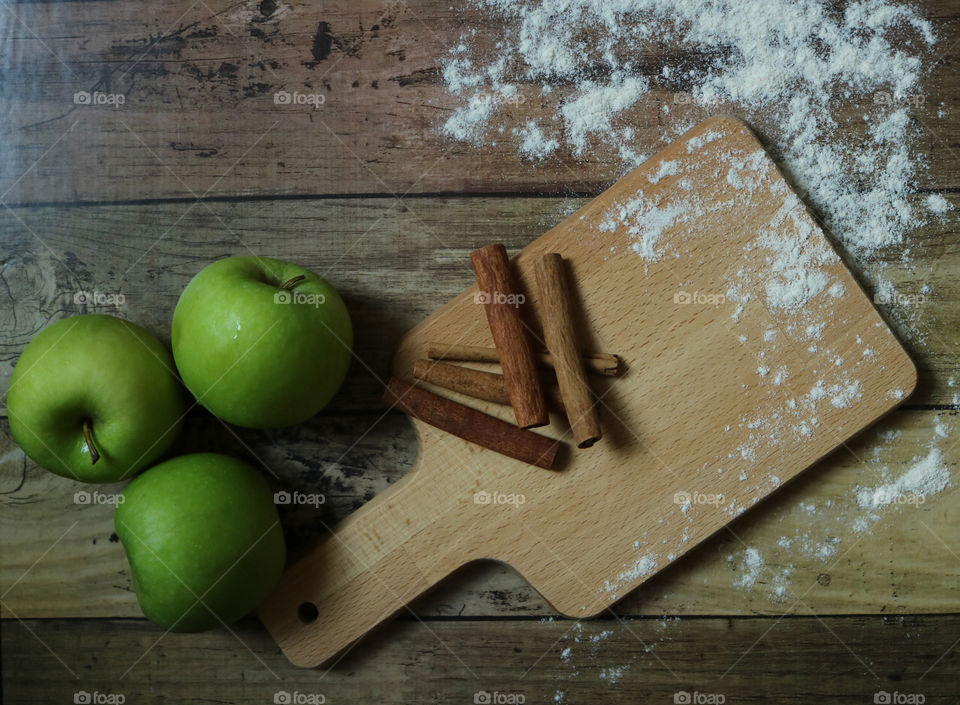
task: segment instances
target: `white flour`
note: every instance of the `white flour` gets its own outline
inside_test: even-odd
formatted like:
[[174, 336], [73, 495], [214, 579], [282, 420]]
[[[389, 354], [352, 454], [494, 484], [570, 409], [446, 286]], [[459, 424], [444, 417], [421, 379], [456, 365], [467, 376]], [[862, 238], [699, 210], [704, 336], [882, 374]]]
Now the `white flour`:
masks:
[[[596, 679], [607, 686], [615, 686], [627, 675], [633, 665], [639, 661], [642, 667], [658, 663], [655, 651], [658, 646], [673, 640], [670, 629], [679, 624], [679, 617], [665, 615], [660, 619], [621, 620], [613, 624], [612, 628], [602, 629], [604, 622], [573, 622], [557, 641], [561, 663], [561, 667], [556, 676], [557, 680], [567, 682], [577, 679]], [[629, 662], [623, 663], [624, 655], [631, 650], [623, 647], [624, 639], [632, 645], [639, 641], [640, 649], [635, 648]], [[554, 703], [567, 703], [567, 697], [565, 688], [558, 688], [554, 695]], [[609, 643], [612, 636], [619, 636], [620, 642]], [[550, 619], [542, 621], [554, 622]]]
[[741, 587], [752, 588], [761, 576], [765, 567], [765, 563], [759, 551], [755, 548], [746, 548], [740, 570], [740, 576], [736, 584]]
[[[911, 189], [922, 165], [911, 147], [916, 134], [907, 109], [921, 101], [922, 56], [936, 43], [932, 27], [912, 7], [888, 0], [851, 2], [841, 14], [824, 0], [549, 0], [471, 0], [489, 16], [498, 51], [492, 56], [475, 56], [471, 35], [447, 59], [443, 76], [447, 87], [465, 101], [443, 128], [452, 138], [482, 143], [496, 139], [510, 118], [500, 110], [520, 88], [549, 107], [519, 146], [522, 155], [541, 160], [562, 149], [577, 158], [594, 146], [617, 152], [624, 172], [644, 158], [631, 145], [638, 143], [629, 111], [660, 106], [664, 115], [680, 112], [662, 101], [673, 95], [676, 108], [684, 107], [682, 98], [702, 108], [740, 114], [753, 124], [761, 125], [795, 182], [825, 216], [836, 237], [855, 254], [902, 242], [905, 234], [923, 221], [924, 213], [944, 214], [950, 205], [939, 195], [930, 196], [918, 211], [910, 202]], [[689, 52], [693, 60], [664, 67], [657, 76], [644, 75], [640, 56], [662, 54], [666, 45], [678, 56]], [[665, 141], [691, 125], [681, 122], [661, 136]], [[842, 105], [857, 106], [851, 111], [838, 110]]]
[[649, 83], [645, 78], [630, 77], [620, 73], [615, 73], [606, 84], [600, 84], [585, 80], [579, 87], [578, 95], [564, 103], [561, 109], [561, 113], [566, 129], [567, 137], [575, 155], [581, 155], [588, 146], [588, 137], [599, 132], [609, 132], [612, 128], [612, 121], [615, 116], [638, 101], [648, 91]]
[[621, 679], [626, 671], [630, 668], [629, 664], [606, 667], [601, 669], [600, 678], [609, 685], [614, 685]]
[[[805, 566], [818, 563], [828, 570], [843, 555], [842, 548], [845, 539], [856, 545], [856, 534], [867, 532], [886, 517], [895, 522], [906, 512], [921, 511], [928, 497], [942, 492], [953, 483], [940, 446], [941, 442], [949, 437], [951, 430], [944, 416], [936, 418], [932, 438], [926, 443], [924, 453], [915, 457], [908, 467], [898, 474], [884, 463], [884, 459], [893, 456], [903, 436], [899, 429], [887, 429], [878, 434], [879, 442], [870, 451], [861, 470], [866, 476], [880, 482], [855, 486], [849, 496], [825, 500], [819, 506], [811, 502], [801, 501], [796, 507], [807, 516], [797, 524], [807, 529], [794, 535], [782, 535], [778, 540], [771, 560], [766, 560], [758, 546], [747, 546], [739, 556], [731, 555], [726, 558], [737, 570], [733, 583], [734, 587], [755, 590], [762, 586], [770, 601], [776, 603], [792, 603], [816, 576], [806, 572], [797, 592], [791, 585], [797, 562], [805, 558]], [[900, 513], [891, 517], [890, 512]]]
[[874, 488], [857, 487], [858, 504], [862, 507], [873, 509], [893, 504], [915, 501], [940, 492], [950, 483], [950, 473], [938, 448], [934, 448], [923, 458], [917, 458], [909, 470], [894, 481]]
[[[619, 573], [614, 581], [606, 581], [600, 592], [610, 592], [615, 599], [619, 596], [617, 591], [621, 589], [623, 585], [637, 579], [648, 575], [656, 571], [659, 565], [658, 556], [652, 553], [647, 553], [639, 558], [632, 564], [624, 566], [624, 569]], [[639, 542], [635, 544], [635, 549], [640, 548]]]

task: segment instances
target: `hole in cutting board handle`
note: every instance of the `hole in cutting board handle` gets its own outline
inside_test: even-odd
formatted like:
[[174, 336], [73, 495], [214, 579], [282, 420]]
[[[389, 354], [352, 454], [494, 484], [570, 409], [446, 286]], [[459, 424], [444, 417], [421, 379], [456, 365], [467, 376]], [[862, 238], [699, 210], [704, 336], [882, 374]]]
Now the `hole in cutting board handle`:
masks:
[[298, 609], [298, 616], [301, 622], [305, 624], [310, 624], [316, 621], [319, 615], [318, 607], [313, 602], [302, 602]]

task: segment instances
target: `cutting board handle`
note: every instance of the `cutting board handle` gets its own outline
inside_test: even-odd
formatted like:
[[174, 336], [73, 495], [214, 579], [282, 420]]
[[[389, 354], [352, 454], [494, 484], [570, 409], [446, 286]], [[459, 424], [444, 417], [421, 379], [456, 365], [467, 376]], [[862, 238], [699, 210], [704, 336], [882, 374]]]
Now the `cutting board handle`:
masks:
[[416, 502], [397, 501], [413, 479], [410, 475], [376, 497], [335, 527], [333, 531], [286, 572], [272, 594], [258, 609], [259, 617], [290, 660], [296, 665], [314, 667], [329, 661], [381, 623], [389, 619], [463, 563], [450, 554], [451, 566], [433, 560], [425, 570], [412, 554], [427, 555], [421, 550], [443, 523], [442, 514], [425, 520], [421, 506], [416, 517]]

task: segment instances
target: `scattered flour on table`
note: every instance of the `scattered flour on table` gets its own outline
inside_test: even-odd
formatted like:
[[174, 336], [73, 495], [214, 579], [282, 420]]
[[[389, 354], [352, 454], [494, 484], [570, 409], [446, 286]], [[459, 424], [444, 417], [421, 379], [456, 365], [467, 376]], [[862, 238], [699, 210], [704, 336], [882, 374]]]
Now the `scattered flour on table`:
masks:
[[950, 482], [950, 473], [939, 448], [932, 448], [925, 457], [915, 459], [909, 470], [891, 482], [875, 487], [857, 487], [857, 497], [860, 507], [875, 509], [892, 504], [907, 502], [915, 503], [928, 496], [943, 491]]
[[[786, 596], [789, 590], [789, 579], [793, 569], [792, 565], [785, 566], [777, 572], [772, 572], [758, 549], [749, 546], [744, 552], [738, 571], [738, 576], [735, 581], [735, 586], [743, 589], [752, 590], [759, 582], [769, 586], [771, 590], [771, 598], [780, 601]], [[730, 555], [727, 559], [732, 565], [734, 561], [734, 556]]]
[[738, 585], [741, 587], [751, 588], [761, 576], [765, 564], [759, 551], [755, 548], [747, 548], [744, 553]]
[[[657, 663], [656, 649], [672, 641], [671, 629], [680, 623], [680, 617], [664, 615], [659, 618], [639, 618], [619, 619], [610, 628], [601, 628], [604, 623], [575, 621], [560, 638], [556, 646], [559, 650], [560, 662], [555, 678], [559, 681], [570, 682], [576, 680], [598, 680], [606, 686], [616, 686], [631, 670], [636, 663], [645, 666]], [[554, 696], [554, 703], [567, 703], [567, 689], [558, 687]], [[631, 648], [623, 649], [623, 641], [631, 643]], [[629, 659], [625, 659], [625, 653], [632, 653]], [[638, 651], [637, 644], [642, 646]]]
[[[897, 473], [887, 465], [886, 459], [902, 451], [902, 430], [886, 429], [877, 433], [878, 441], [865, 457], [861, 472], [875, 481], [854, 486], [849, 496], [827, 499], [818, 504], [808, 501], [801, 501], [793, 507], [783, 507], [780, 512], [799, 511], [806, 517], [796, 524], [807, 528], [792, 535], [782, 535], [777, 541], [772, 561], [765, 558], [759, 547], [747, 546], [739, 556], [729, 555], [727, 561], [735, 570], [734, 587], [747, 590], [764, 589], [771, 602], [781, 603], [793, 597], [791, 582], [798, 562], [802, 559], [807, 567], [811, 562], [822, 564], [826, 570], [843, 554], [841, 550], [844, 538], [867, 532], [890, 512], [918, 511], [928, 498], [952, 486], [952, 478], [940, 444], [952, 434], [946, 415], [936, 418], [932, 437], [926, 440], [924, 452], [913, 458], [906, 469]], [[804, 576], [805, 584], [799, 586], [801, 593], [816, 576], [808, 574]]]
[[925, 202], [928, 209], [933, 213], [941, 215], [946, 213], [953, 208], [941, 194], [932, 194], [927, 197]]
[[544, 156], [557, 148], [559, 144], [555, 139], [546, 137], [537, 124], [532, 121], [528, 121], [522, 129], [517, 130], [517, 133], [523, 137], [523, 141], [521, 147], [525, 152], [533, 156], [540, 157]]
[[[522, 90], [545, 106], [517, 146], [522, 154], [538, 161], [562, 150], [576, 158], [599, 147], [614, 155], [624, 172], [644, 160], [642, 141], [632, 126], [629, 111], [662, 102], [668, 92], [704, 110], [732, 112], [760, 125], [797, 185], [823, 213], [835, 236], [855, 255], [903, 241], [905, 234], [923, 221], [925, 212], [941, 216], [950, 206], [942, 196], [934, 195], [918, 208], [908, 199], [923, 164], [912, 148], [919, 133], [907, 108], [919, 102], [924, 61], [937, 40], [930, 24], [913, 6], [889, 0], [861, 0], [840, 10], [825, 0], [524, 0], [470, 0], [490, 18], [484, 27], [469, 31], [444, 62], [443, 79], [448, 89], [463, 101], [441, 129], [452, 138], [479, 144], [494, 142], [511, 119], [510, 101]], [[668, 64], [655, 76], [644, 75], [643, 55], [661, 54], [664, 45], [695, 52], [700, 62]], [[664, 141], [691, 126], [678, 117]], [[482, 52], [479, 34], [495, 43], [496, 51]], [[843, 102], [858, 108], [844, 118], [836, 117]], [[705, 134], [687, 148], [692, 151], [711, 141]], [[866, 125], [865, 138], [849, 128]]]
[[614, 685], [620, 680], [625, 672], [631, 667], [627, 663], [626, 665], [612, 666], [601, 669], [600, 675], [600, 679], [604, 681], [609, 685]]

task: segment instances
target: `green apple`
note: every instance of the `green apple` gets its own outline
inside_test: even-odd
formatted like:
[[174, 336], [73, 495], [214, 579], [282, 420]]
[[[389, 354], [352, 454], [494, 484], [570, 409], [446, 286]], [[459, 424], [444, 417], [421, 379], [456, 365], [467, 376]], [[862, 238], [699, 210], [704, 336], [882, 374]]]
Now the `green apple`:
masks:
[[132, 476], [158, 459], [178, 436], [184, 411], [184, 394], [169, 353], [153, 335], [137, 325], [113, 316], [89, 314], [65, 318], [44, 329], [27, 345], [14, 370], [6, 400], [12, 436], [29, 458], [53, 473], [85, 482], [115, 482]]
[[255, 468], [239, 460], [210, 452], [176, 457], [147, 470], [127, 487], [115, 514], [115, 527], [130, 564], [134, 589], [144, 615], [166, 630], [189, 632], [201, 631], [233, 622], [254, 609], [271, 591], [281, 574], [286, 560], [283, 534], [269, 485]]
[[221, 419], [240, 426], [255, 428], [274, 428], [301, 423], [321, 410], [337, 392], [347, 372], [352, 352], [352, 326], [345, 304], [331, 285], [309, 270], [274, 259], [246, 256], [223, 259], [208, 265], [193, 278], [180, 297], [173, 317], [172, 336], [173, 354], [182, 379], [201, 404]]

